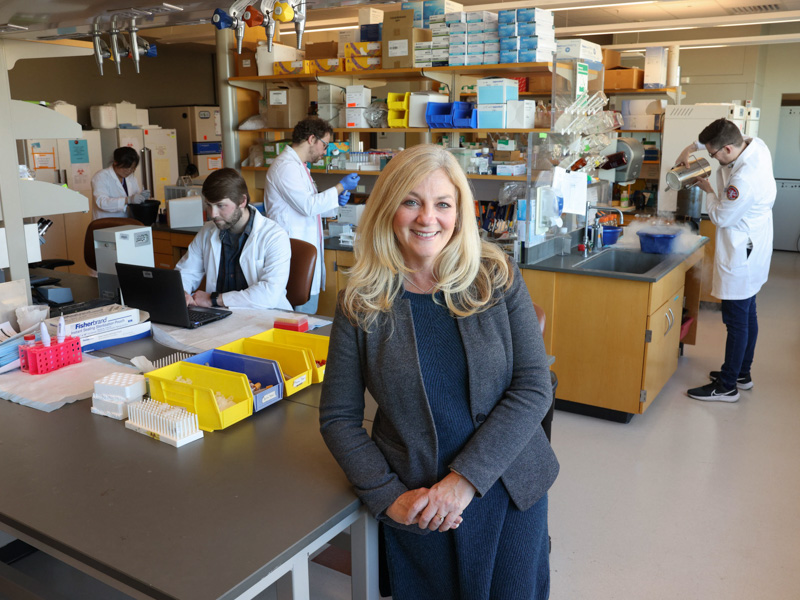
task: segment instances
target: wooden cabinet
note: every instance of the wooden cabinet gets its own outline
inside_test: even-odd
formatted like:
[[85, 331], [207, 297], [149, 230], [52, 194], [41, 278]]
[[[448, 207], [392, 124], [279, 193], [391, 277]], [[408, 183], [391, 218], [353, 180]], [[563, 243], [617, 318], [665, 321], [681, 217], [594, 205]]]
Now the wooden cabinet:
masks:
[[685, 290], [690, 289], [694, 297], [685, 299], [692, 306], [699, 304], [699, 287], [696, 280], [704, 249], [700, 248], [658, 282], [650, 282], [523, 269], [523, 276], [533, 300], [545, 310], [548, 325], [545, 334], [545, 348], [556, 360], [553, 368], [559, 377], [558, 399], [630, 414], [641, 414], [647, 409], [677, 368]]
[[340, 250], [332, 250], [326, 249], [324, 253], [326, 273], [325, 282], [325, 290], [320, 292], [317, 314], [325, 316], [333, 317], [335, 313], [336, 303], [339, 291], [343, 290], [347, 283], [348, 277], [345, 269], [354, 266], [354, 254], [352, 251]]
[[179, 233], [165, 231], [153, 230], [154, 258], [155, 266], [159, 268], [173, 269], [188, 248], [195, 236], [193, 234]]

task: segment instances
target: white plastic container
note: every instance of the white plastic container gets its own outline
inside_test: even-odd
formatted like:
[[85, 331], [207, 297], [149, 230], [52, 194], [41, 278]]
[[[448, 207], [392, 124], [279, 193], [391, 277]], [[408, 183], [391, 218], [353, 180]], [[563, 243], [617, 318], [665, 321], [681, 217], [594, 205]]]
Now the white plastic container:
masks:
[[117, 127], [117, 122], [116, 107], [113, 105], [97, 105], [93, 106], [90, 106], [90, 118], [91, 124], [94, 129], [113, 129]]
[[571, 237], [568, 233], [568, 229], [566, 227], [562, 227], [559, 231], [559, 235], [555, 238], [556, 244], [556, 253], [559, 255], [569, 255], [571, 252]]

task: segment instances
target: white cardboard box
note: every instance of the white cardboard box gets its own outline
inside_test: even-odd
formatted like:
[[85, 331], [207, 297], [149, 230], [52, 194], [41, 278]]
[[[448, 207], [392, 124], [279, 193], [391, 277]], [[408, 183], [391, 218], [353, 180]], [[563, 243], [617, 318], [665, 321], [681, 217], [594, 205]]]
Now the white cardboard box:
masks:
[[573, 39], [569, 40], [558, 40], [556, 58], [579, 58], [598, 62], [602, 62], [602, 50], [600, 45], [581, 39]]
[[136, 104], [124, 101], [116, 104], [115, 103], [117, 126], [125, 124], [134, 125], [138, 125], [138, 118]]
[[412, 92], [409, 97], [409, 110], [408, 127], [427, 127], [425, 115], [428, 102], [434, 102], [443, 103], [449, 100], [447, 95], [429, 91]]
[[[366, 108], [370, 106], [371, 102], [371, 89], [364, 86], [358, 85], [346, 86], [346, 106], [348, 109], [353, 108]], [[348, 122], [350, 120], [348, 116]]]
[[346, 128], [368, 128], [368, 125], [364, 115], [365, 108], [352, 108], [348, 107], [346, 110]]
[[345, 90], [338, 86], [334, 86], [329, 84], [323, 84], [321, 83], [317, 85], [317, 100], [318, 104], [344, 104], [346, 99], [345, 94]]
[[172, 199], [168, 201], [168, 219], [170, 228], [203, 227], [203, 199], [199, 196], [189, 196], [182, 198]]
[[506, 113], [507, 111], [506, 124], [506, 128], [534, 128], [536, 108], [536, 102], [532, 100], [511, 100], [506, 103]]
[[339, 208], [337, 224], [350, 224], [357, 225], [362, 215], [365, 208], [365, 204], [348, 204]]
[[256, 50], [256, 59], [258, 72], [258, 76], [273, 75], [273, 63], [283, 61], [294, 61], [304, 59], [305, 52], [297, 49], [294, 47], [276, 43], [272, 44], [272, 52], [268, 51], [266, 44], [259, 45]]

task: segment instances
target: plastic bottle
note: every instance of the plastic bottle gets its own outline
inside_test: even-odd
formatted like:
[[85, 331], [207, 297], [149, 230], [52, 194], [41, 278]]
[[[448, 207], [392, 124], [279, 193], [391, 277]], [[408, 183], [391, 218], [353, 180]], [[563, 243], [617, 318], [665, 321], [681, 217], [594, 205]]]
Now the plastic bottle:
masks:
[[568, 229], [565, 227], [561, 227], [559, 230], [559, 234], [556, 238], [556, 253], [560, 255], [569, 255], [571, 252], [571, 237], [568, 233]]

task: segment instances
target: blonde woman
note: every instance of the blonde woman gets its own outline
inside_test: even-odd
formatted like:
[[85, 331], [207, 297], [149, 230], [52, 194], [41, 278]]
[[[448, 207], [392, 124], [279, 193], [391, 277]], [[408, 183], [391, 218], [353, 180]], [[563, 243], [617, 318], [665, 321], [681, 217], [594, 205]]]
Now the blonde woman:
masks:
[[[320, 407], [321, 434], [363, 502], [382, 524], [393, 599], [490, 600], [542, 599], [549, 597], [549, 572], [546, 493], [558, 473], [558, 463], [540, 424], [552, 400], [544, 347], [533, 306], [517, 267], [495, 246], [479, 239], [469, 182], [453, 157], [440, 146], [418, 145], [396, 155], [379, 177], [361, 220], [350, 279], [337, 307]], [[379, 404], [370, 438], [363, 426], [365, 388]]]

